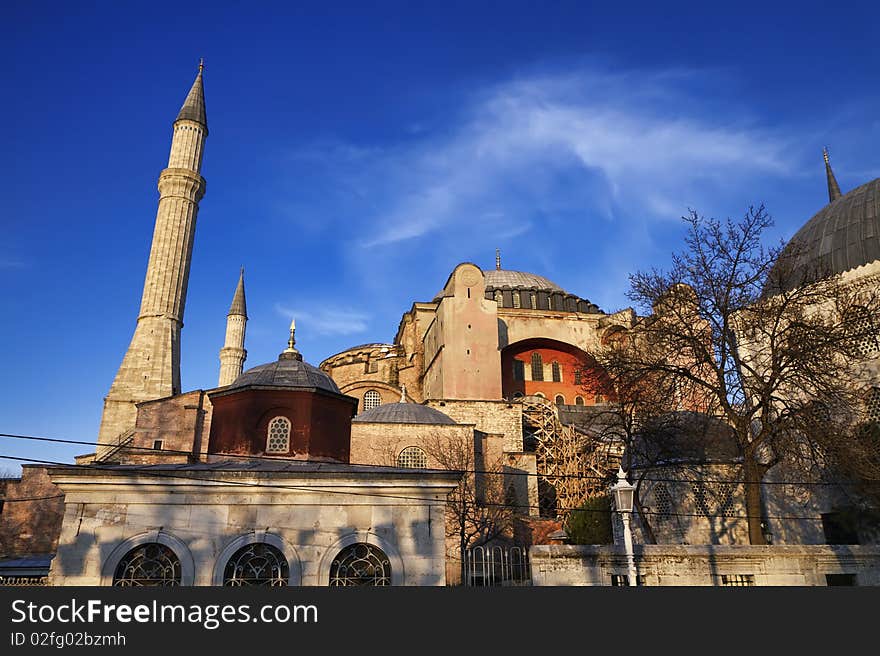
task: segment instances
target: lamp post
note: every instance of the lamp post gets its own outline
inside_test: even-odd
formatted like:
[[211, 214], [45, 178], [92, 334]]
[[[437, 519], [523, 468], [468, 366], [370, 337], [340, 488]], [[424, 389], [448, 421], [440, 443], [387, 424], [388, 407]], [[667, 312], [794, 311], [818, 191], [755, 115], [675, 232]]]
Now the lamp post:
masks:
[[617, 483], [612, 488], [615, 508], [621, 515], [624, 531], [624, 544], [627, 557], [628, 569], [628, 582], [631, 587], [637, 585], [630, 521], [633, 507], [633, 500], [635, 487], [628, 482], [625, 472], [619, 467]]

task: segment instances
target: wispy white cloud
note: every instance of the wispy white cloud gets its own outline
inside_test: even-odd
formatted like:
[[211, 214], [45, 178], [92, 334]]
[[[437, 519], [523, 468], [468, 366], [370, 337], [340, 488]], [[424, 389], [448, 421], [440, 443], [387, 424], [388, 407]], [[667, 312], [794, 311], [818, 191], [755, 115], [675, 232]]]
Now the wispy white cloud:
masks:
[[310, 310], [289, 307], [281, 303], [275, 303], [275, 310], [284, 317], [295, 319], [297, 323], [297, 330], [303, 330], [314, 334], [326, 336], [341, 335], [351, 335], [367, 331], [370, 316], [362, 312], [350, 308], [326, 307]]
[[610, 221], [622, 214], [637, 214], [645, 220], [674, 219], [716, 191], [753, 176], [788, 175], [792, 168], [784, 155], [789, 145], [783, 137], [749, 124], [738, 110], [712, 98], [710, 75], [685, 71], [610, 73], [581, 71], [574, 74], [531, 76], [497, 85], [470, 97], [453, 122], [440, 134], [425, 131], [397, 145], [366, 149], [341, 144], [308, 151], [335, 172], [341, 187], [358, 198], [357, 217], [351, 217], [352, 237], [364, 247], [373, 248], [451, 230], [461, 236], [479, 225], [483, 232], [496, 230], [511, 237], [539, 224], [539, 217], [568, 212], [584, 212]]

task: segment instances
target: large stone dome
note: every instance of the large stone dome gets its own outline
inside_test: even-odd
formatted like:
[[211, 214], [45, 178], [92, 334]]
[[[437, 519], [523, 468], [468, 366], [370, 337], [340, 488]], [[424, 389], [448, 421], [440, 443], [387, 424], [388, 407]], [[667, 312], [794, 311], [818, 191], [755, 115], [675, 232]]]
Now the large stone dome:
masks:
[[365, 411], [354, 417], [353, 422], [390, 423], [421, 424], [456, 424], [454, 420], [440, 411], [421, 404], [403, 402], [405, 403], [392, 403], [380, 405]]
[[565, 293], [565, 290], [546, 278], [532, 273], [500, 269], [491, 269], [484, 272], [486, 287], [498, 289], [508, 288], [515, 289], [532, 289], [544, 291], [559, 292]]
[[880, 259], [880, 177], [849, 192], [830, 203], [815, 215], [793, 236], [770, 275], [768, 291], [788, 290], [803, 284], [851, 270]]
[[253, 386], [266, 387], [304, 389], [322, 389], [339, 394], [340, 390], [334, 381], [325, 373], [319, 369], [301, 360], [294, 358], [280, 358], [278, 361], [260, 365], [243, 372], [229, 387], [230, 390]]

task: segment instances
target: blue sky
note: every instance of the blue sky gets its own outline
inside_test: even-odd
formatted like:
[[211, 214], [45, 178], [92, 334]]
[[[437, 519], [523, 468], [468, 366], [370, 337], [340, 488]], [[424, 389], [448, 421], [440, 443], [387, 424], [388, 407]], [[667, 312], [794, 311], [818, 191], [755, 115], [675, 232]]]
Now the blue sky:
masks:
[[[284, 346], [289, 318], [296, 315], [298, 346], [312, 364], [355, 343], [390, 341], [412, 301], [429, 301], [461, 260], [492, 268], [499, 247], [505, 268], [536, 272], [609, 311], [626, 306], [627, 274], [666, 263], [682, 237], [679, 217], [691, 208], [718, 217], [741, 215], [750, 204], [764, 203], [777, 221], [771, 239], [786, 239], [827, 201], [820, 149], [827, 144], [844, 192], [880, 175], [876, 13], [875, 3], [743, 3], [721, 8], [715, 3], [461, 2], [409, 3], [153, 3], [4, 2], [0, 14], [1, 150], [0, 291], [4, 312], [0, 333], [5, 374], [0, 381], [0, 432], [94, 441], [105, 396], [135, 326], [157, 203], [156, 180], [167, 161], [172, 123], [203, 57], [209, 129], [203, 171], [208, 184], [199, 214], [183, 334], [182, 378], [184, 390], [215, 386], [226, 316], [240, 265], [246, 268], [249, 367], [274, 359]], [[0, 439], [3, 454], [65, 461], [87, 450]]]

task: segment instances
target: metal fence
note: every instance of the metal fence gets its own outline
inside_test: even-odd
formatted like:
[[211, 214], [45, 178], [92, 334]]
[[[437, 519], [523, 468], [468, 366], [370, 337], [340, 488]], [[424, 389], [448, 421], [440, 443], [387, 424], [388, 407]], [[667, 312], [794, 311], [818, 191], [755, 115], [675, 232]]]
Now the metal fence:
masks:
[[465, 585], [478, 587], [497, 586], [531, 586], [531, 572], [528, 557], [528, 551], [526, 547], [479, 546], [468, 550], [465, 557], [466, 573]]

